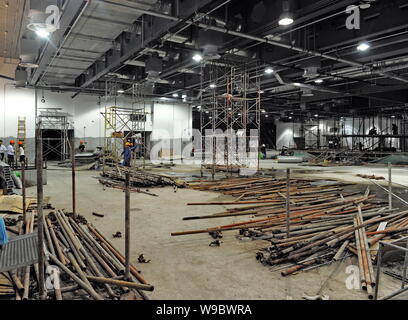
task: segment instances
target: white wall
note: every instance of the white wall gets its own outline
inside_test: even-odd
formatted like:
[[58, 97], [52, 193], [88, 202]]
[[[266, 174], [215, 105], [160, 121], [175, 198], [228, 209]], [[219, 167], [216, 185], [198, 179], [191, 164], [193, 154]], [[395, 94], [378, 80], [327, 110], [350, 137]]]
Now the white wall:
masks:
[[[39, 112], [43, 108], [62, 108], [64, 112], [71, 114], [75, 132], [75, 136], [80, 138], [85, 137], [96, 138], [104, 136], [104, 119], [101, 113], [108, 107], [115, 105], [125, 107], [132, 107], [132, 100], [123, 96], [116, 100], [105, 101], [104, 97], [100, 98], [97, 96], [81, 94], [72, 100], [73, 93], [62, 93], [47, 91], [37, 90], [38, 97], [37, 106]], [[19, 116], [27, 116], [27, 137], [31, 138], [35, 136], [35, 90], [31, 89], [21, 89], [15, 88], [12, 81], [0, 79], [0, 137], [15, 137], [17, 133], [17, 121]], [[147, 115], [146, 131], [152, 131], [152, 138], [157, 137], [156, 131], [160, 129], [164, 129], [170, 133], [170, 139], [179, 139], [187, 134], [191, 138], [192, 118], [192, 111], [190, 106], [186, 104], [176, 104], [165, 102], [156, 102], [152, 111], [151, 102], [147, 102], [143, 104], [146, 108]], [[41, 102], [43, 96], [46, 103]], [[154, 116], [154, 122], [152, 122]]]

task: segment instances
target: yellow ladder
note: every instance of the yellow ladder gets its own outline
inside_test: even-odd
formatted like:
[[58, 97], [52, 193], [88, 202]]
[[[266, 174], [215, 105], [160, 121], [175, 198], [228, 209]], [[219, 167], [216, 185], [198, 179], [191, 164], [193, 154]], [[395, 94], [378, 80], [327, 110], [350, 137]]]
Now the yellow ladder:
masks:
[[18, 117], [18, 121], [17, 136], [17, 140], [20, 141], [22, 141], [25, 145], [26, 137], [26, 117]]

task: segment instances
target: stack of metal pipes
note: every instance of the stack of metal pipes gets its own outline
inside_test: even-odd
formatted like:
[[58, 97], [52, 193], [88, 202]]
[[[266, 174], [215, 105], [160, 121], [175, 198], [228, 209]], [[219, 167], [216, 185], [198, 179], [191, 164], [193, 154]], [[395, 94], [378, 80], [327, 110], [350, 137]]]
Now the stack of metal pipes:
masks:
[[[354, 255], [358, 257], [362, 290], [366, 290], [369, 298], [373, 298], [373, 290], [375, 283], [372, 264], [376, 257], [379, 241], [398, 237], [408, 232], [408, 211], [402, 211], [396, 208], [391, 209], [371, 194], [368, 187], [365, 193], [343, 191], [345, 185], [337, 184], [317, 187], [312, 181], [291, 180], [289, 193], [285, 185], [286, 181], [264, 178], [255, 178], [251, 179], [238, 179], [196, 184], [191, 187], [198, 190], [216, 191], [235, 196], [236, 200], [202, 203], [191, 203], [187, 205], [218, 205], [235, 207], [213, 215], [187, 217], [183, 220], [210, 219], [250, 215], [252, 219], [232, 224], [215, 226], [208, 228], [171, 233], [175, 236], [197, 234], [218, 231], [239, 230], [241, 235], [257, 240], [269, 241], [269, 245], [256, 253], [257, 259], [264, 264], [281, 271], [282, 276], [288, 276], [303, 270], [308, 270], [335, 262]], [[290, 205], [285, 207], [288, 193], [290, 197]]]
[[[45, 264], [47, 281], [45, 291], [48, 299], [54, 299], [58, 300], [69, 299], [117, 300], [130, 296], [134, 299], [149, 299], [144, 292], [154, 290], [153, 286], [148, 283], [134, 266], [130, 265], [130, 276], [125, 278], [125, 258], [95, 227], [89, 224], [83, 224], [83, 219], [74, 218], [72, 214], [65, 214], [61, 209], [44, 216], [44, 227], [45, 241], [44, 250], [46, 258]], [[25, 267], [22, 274], [20, 269], [9, 273], [16, 290], [16, 299], [38, 299], [38, 264], [33, 267]], [[34, 232], [35, 213], [27, 213], [26, 233]], [[34, 269], [36, 282], [33, 278], [32, 269]]]

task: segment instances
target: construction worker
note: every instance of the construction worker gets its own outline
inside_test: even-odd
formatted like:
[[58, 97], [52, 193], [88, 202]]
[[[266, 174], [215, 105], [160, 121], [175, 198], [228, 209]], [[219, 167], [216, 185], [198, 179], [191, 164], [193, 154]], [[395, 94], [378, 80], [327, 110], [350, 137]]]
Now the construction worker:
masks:
[[3, 140], [0, 140], [0, 161], [4, 161], [5, 155], [7, 151], [7, 147], [3, 145]]
[[85, 150], [85, 145], [83, 140], [80, 140], [79, 152], [80, 151], [82, 154]]
[[19, 161], [23, 163], [25, 162], [25, 153], [24, 146], [22, 141], [20, 141], [18, 142], [19, 150]]
[[15, 151], [14, 147], [15, 141], [13, 140], [11, 140], [9, 146], [7, 148], [8, 161], [8, 165], [13, 168], [14, 168], [14, 163]]
[[130, 164], [132, 156], [132, 151], [134, 151], [136, 149], [131, 142], [126, 142], [125, 145], [124, 152], [123, 150], [122, 155], [124, 155], [124, 166], [130, 167]]

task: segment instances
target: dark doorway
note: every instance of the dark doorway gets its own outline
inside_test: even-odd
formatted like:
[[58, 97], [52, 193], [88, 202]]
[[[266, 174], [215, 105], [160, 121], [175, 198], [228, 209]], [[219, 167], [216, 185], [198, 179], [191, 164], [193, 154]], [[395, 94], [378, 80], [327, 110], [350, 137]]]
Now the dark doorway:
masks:
[[268, 149], [276, 149], [276, 127], [275, 123], [271, 122], [264, 123], [266, 124], [261, 125], [260, 136], [260, 140], [261, 144], [265, 144]]
[[68, 141], [73, 141], [74, 135], [74, 130], [67, 130], [65, 133], [64, 130], [46, 129], [41, 130], [43, 145], [43, 156], [45, 160], [50, 161], [61, 161], [65, 160], [69, 158], [70, 152]]

